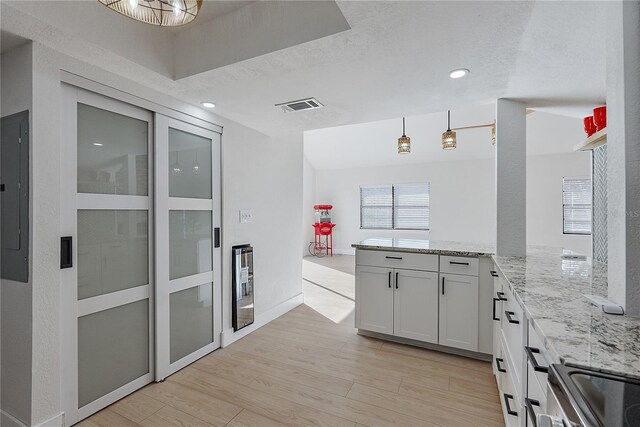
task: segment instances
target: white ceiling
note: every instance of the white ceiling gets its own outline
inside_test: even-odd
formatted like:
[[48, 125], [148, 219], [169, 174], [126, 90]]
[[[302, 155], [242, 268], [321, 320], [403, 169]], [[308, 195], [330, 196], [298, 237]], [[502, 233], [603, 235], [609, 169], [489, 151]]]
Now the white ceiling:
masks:
[[[175, 49], [189, 49], [175, 40], [188, 40], [187, 33], [235, 14], [250, 15], [257, 2], [219, 6], [220, 14], [214, 11], [215, 1], [207, 0], [204, 7], [212, 10], [178, 33], [137, 23], [116, 14], [93, 1], [50, 1], [2, 2], [2, 27], [13, 33], [32, 39], [97, 66], [194, 104], [207, 99], [217, 103], [216, 113], [268, 134], [314, 129], [414, 115], [489, 103], [500, 97], [521, 99], [539, 110], [581, 116], [605, 100], [605, 28], [600, 23], [608, 2], [510, 2], [496, 1], [442, 2], [418, 1], [338, 1], [338, 5], [351, 29], [178, 80], [173, 80]], [[273, 104], [313, 96], [328, 107], [318, 110], [284, 114]], [[206, 42], [215, 48], [230, 50], [242, 48], [241, 37], [223, 40], [213, 37]], [[466, 67], [472, 70], [468, 77], [455, 81], [448, 78], [448, 71], [457, 67]]]
[[[413, 163], [422, 163], [490, 158], [495, 157], [495, 147], [491, 145], [491, 128], [470, 129], [457, 131], [457, 149], [445, 151], [441, 147], [441, 135], [447, 128], [447, 112], [441, 112], [422, 115], [406, 117], [406, 133], [411, 139], [412, 150], [410, 154], [400, 156], [397, 152], [397, 140], [402, 134], [402, 118], [346, 126], [307, 131], [304, 136], [304, 155], [317, 170], [402, 165]], [[580, 119], [541, 112], [535, 112], [527, 116], [527, 155], [571, 153], [575, 145], [586, 137]], [[495, 104], [490, 104], [451, 111], [451, 124], [452, 128], [493, 123], [495, 116]]]

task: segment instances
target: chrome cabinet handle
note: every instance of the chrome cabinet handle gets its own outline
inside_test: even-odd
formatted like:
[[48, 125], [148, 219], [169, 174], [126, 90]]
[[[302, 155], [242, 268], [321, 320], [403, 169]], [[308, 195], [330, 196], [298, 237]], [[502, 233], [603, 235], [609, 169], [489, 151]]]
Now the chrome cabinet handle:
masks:
[[528, 359], [532, 365], [533, 369], [537, 372], [548, 373], [548, 367], [543, 366], [538, 363], [535, 357], [535, 354], [539, 354], [540, 350], [538, 348], [528, 347], [530, 346], [525, 346], [525, 351]]
[[539, 401], [533, 399], [527, 398], [525, 398], [525, 402], [526, 410], [528, 413], [532, 422], [532, 427], [537, 427], [537, 423], [535, 411], [534, 412], [533, 406], [535, 406], [539, 407], [540, 405]]
[[504, 393], [503, 392], [503, 396], [505, 404], [506, 409], [508, 414], [514, 416], [518, 417], [518, 412], [511, 409], [509, 402], [509, 400], [514, 398], [514, 396], [510, 394]]
[[499, 364], [505, 361], [504, 360], [504, 359], [495, 357], [497, 358], [495, 358], [497, 370], [500, 372], [504, 373], [508, 372]]
[[509, 323], [515, 324], [519, 324], [520, 323], [519, 320], [511, 318], [516, 314], [514, 312], [510, 311], [505, 311], [505, 315]]

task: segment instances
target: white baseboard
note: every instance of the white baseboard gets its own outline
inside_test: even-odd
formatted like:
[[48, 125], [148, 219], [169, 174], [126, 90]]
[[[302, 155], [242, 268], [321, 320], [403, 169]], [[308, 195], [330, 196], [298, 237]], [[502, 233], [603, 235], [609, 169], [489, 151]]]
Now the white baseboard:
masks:
[[[29, 427], [22, 422], [6, 412], [0, 409], [0, 425], [10, 427]], [[63, 427], [64, 423], [64, 415], [65, 414], [61, 413], [45, 421], [33, 426], [38, 427]]]
[[61, 413], [37, 425], [36, 427], [63, 427], [64, 425], [64, 413]]
[[355, 255], [355, 248], [339, 248], [333, 250], [333, 253], [339, 255]]
[[258, 316], [254, 319], [254, 323], [244, 328], [237, 332], [234, 332], [232, 327], [222, 332], [221, 337], [221, 346], [225, 347], [242, 338], [254, 331], [267, 324], [273, 320], [283, 315], [294, 308], [304, 303], [303, 293], [301, 293], [282, 303], [268, 311]]

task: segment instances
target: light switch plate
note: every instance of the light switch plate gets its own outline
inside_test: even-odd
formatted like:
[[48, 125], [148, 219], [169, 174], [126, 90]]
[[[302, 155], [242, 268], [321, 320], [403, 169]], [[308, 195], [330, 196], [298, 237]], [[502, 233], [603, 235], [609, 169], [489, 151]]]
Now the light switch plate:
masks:
[[253, 222], [253, 214], [252, 210], [240, 210], [239, 213], [239, 219], [240, 223], [248, 223]]

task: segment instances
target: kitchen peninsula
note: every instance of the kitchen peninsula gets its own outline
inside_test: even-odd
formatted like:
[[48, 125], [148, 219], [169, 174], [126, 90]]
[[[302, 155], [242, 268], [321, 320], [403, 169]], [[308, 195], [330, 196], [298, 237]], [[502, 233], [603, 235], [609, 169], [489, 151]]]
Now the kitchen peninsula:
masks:
[[490, 360], [492, 351], [492, 308], [493, 282], [491, 274], [493, 266], [490, 256], [495, 250], [489, 245], [441, 241], [387, 238], [383, 239], [368, 239], [352, 245], [356, 250], [356, 295], [355, 322], [360, 334], [374, 336], [384, 339]]

